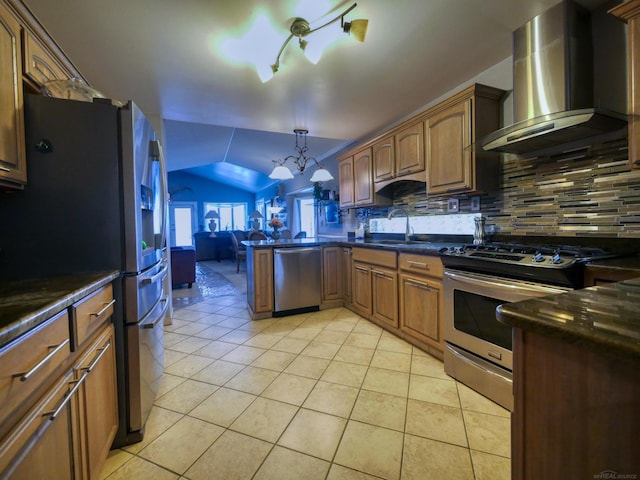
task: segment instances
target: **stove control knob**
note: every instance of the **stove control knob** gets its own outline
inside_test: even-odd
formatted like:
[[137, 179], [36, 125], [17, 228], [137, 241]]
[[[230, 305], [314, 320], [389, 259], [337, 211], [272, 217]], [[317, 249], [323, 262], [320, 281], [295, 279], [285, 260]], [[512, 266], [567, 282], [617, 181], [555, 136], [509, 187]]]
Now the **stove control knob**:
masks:
[[457, 252], [457, 253], [462, 254], [464, 254], [466, 250], [465, 246], [460, 246], [462, 247], [458, 247]]
[[538, 262], [542, 262], [544, 261], [544, 257], [540, 252], [536, 252], [533, 258], [533, 261]]
[[563, 263], [563, 260], [558, 252], [555, 252], [552, 258], [551, 262], [554, 264], [559, 264]]

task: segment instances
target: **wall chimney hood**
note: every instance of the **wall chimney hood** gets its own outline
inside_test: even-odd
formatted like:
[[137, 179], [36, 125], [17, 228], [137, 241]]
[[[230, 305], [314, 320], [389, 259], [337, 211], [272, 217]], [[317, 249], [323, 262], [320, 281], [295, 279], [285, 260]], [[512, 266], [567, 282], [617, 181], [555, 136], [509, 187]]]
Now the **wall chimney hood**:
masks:
[[[522, 155], [562, 146], [617, 131], [622, 136], [626, 134], [627, 116], [621, 113], [626, 111], [626, 57], [624, 24], [607, 14], [605, 9], [592, 13], [569, 0], [564, 0], [513, 32], [514, 124], [492, 133], [481, 139], [482, 150]], [[598, 55], [594, 56], [594, 46], [592, 42], [592, 24]]]

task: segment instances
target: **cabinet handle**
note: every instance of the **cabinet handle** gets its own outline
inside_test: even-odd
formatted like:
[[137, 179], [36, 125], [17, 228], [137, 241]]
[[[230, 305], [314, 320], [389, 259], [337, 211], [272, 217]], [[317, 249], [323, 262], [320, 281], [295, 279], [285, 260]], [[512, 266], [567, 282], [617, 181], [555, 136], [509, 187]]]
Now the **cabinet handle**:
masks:
[[82, 376], [77, 380], [70, 381], [68, 385], [74, 385], [59, 405], [58, 407], [51, 411], [44, 412], [42, 416], [48, 416], [50, 421], [53, 421], [59, 415], [62, 410], [85, 381], [92, 370], [99, 362], [105, 354], [111, 344], [109, 341], [104, 347], [98, 349], [99, 353], [98, 355], [88, 367], [80, 368], [83, 372]]
[[6, 172], [10, 172], [12, 171], [8, 168], [1, 166], [0, 165], [0, 170]]
[[45, 412], [41, 415], [48, 416], [50, 421], [55, 420], [65, 406], [71, 399], [76, 392], [84, 382], [89, 372], [85, 372], [80, 379], [69, 382], [69, 385], [73, 385], [73, 388], [67, 393], [65, 397], [58, 406], [58, 407], [51, 411]]
[[409, 260], [408, 263], [411, 266], [419, 267], [420, 268], [424, 268], [425, 270], [429, 270], [430, 268], [428, 264], [420, 262], [413, 261]]
[[87, 373], [90, 373], [100, 361], [107, 351], [111, 345], [110, 341], [104, 347], [100, 348], [97, 350], [99, 353], [91, 364], [87, 367], [84, 367], [81, 369]]
[[94, 316], [99, 317], [103, 315], [109, 308], [115, 304], [116, 300], [114, 299], [113, 299], [109, 302], [104, 304], [104, 306], [99, 312], [95, 313], [90, 313], [90, 316]]
[[13, 377], [19, 377], [22, 382], [26, 381], [49, 361], [71, 341], [68, 338], [57, 346], [53, 345], [47, 347], [54, 349], [48, 354], [39, 362], [27, 372], [22, 372], [13, 374]]
[[371, 272], [377, 276], [387, 278], [392, 278], [391, 276], [382, 271], [380, 271], [372, 269]]
[[409, 280], [405, 280], [406, 283], [413, 286], [420, 288], [424, 290], [430, 290], [430, 289], [427, 285], [417, 282]]

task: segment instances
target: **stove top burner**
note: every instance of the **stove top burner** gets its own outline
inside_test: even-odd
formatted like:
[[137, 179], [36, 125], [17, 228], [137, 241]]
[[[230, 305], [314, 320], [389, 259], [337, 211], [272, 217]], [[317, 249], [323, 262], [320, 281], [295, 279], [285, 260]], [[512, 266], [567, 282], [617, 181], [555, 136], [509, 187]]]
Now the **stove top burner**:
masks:
[[445, 267], [493, 274], [505, 277], [518, 278], [569, 286], [576, 288], [581, 285], [582, 280], [584, 263], [598, 259], [614, 257], [612, 253], [600, 248], [568, 245], [540, 245], [508, 243], [489, 243], [482, 245], [471, 245], [453, 246], [441, 249], [440, 254]]
[[501, 243], [492, 243], [483, 245], [464, 245], [456, 247], [443, 248], [440, 253], [446, 256], [468, 257], [493, 261], [532, 265], [533, 266], [555, 266], [559, 268], [566, 267], [576, 262], [591, 261], [595, 259], [612, 257], [611, 253], [601, 248], [564, 245], [536, 245]]

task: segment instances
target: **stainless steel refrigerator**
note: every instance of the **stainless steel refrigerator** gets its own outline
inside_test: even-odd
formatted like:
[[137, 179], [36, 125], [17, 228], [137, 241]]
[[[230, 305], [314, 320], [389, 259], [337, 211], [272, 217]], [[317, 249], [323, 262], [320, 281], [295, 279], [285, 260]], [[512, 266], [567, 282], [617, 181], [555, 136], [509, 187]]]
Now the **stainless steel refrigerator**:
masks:
[[120, 428], [113, 446], [126, 445], [140, 440], [158, 388], [163, 368], [163, 321], [169, 305], [169, 297], [162, 283], [168, 272], [165, 235], [167, 212], [166, 174], [160, 146], [152, 126], [134, 102], [118, 108], [109, 101], [95, 99], [92, 103], [28, 94], [25, 99], [25, 115], [28, 182], [23, 191], [0, 196], [0, 215], [4, 222], [0, 236], [0, 274], [3, 278], [45, 276], [85, 271], [118, 270], [121, 274], [115, 285], [116, 307], [114, 315], [116, 333]]

